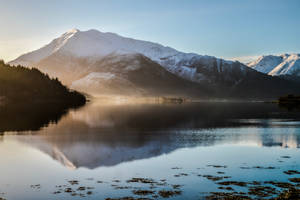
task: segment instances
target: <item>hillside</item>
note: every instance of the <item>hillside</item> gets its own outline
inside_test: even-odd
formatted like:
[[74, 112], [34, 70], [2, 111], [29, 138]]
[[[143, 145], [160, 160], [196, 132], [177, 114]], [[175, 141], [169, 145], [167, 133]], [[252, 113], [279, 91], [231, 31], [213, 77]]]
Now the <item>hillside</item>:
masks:
[[229, 61], [211, 56], [205, 56], [192, 53], [184, 53], [172, 48], [156, 43], [129, 38], [118, 35], [114, 33], [106, 33], [95, 30], [81, 31], [75, 29], [65, 33], [40, 49], [24, 54], [9, 63], [13, 65], [23, 64], [29, 67], [33, 66], [48, 74], [52, 77], [57, 77], [65, 84], [73, 89], [95, 95], [145, 95], [149, 96], [160, 95], [182, 95], [199, 98], [231, 98], [254, 99], [276, 98], [280, 96], [292, 93], [300, 93], [300, 88], [293, 81], [276, 77], [269, 76], [238, 62]]
[[192, 96], [196, 94], [204, 96], [209, 96], [214, 91], [210, 91], [200, 85], [184, 79], [173, 74], [166, 70], [162, 66], [141, 54], [133, 54], [129, 55], [109, 55], [91, 64], [87, 64], [89, 69], [83, 77], [73, 82], [70, 87], [78, 90], [97, 95], [129, 95], [146, 96], [169, 95], [177, 95]]
[[37, 69], [33, 68], [31, 69], [20, 66], [13, 67], [4, 63], [3, 61], [0, 61], [0, 96], [3, 100], [7, 102], [30, 103], [50, 103], [61, 104], [71, 106], [77, 106], [81, 105], [85, 103], [85, 97], [81, 94], [75, 91], [71, 91], [66, 87], [57, 79], [53, 79], [49, 78], [49, 76], [42, 73]]

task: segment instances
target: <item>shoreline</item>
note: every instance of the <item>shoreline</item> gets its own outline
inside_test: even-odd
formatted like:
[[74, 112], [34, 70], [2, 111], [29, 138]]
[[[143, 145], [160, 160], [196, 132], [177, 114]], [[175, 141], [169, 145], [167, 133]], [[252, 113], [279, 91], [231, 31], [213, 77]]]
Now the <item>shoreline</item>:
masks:
[[91, 101], [92, 102], [96, 100], [97, 101], [101, 101], [106, 102], [104, 101], [121, 102], [150, 102], [148, 103], [155, 102], [162, 102], [161, 99], [165, 98], [166, 100], [170, 99], [179, 100], [183, 100], [182, 104], [183, 103], [188, 103], [209, 102], [218, 102], [223, 103], [221, 102], [227, 103], [225, 102], [234, 103], [273, 103], [276, 101], [273, 99], [268, 100], [260, 99], [236, 99], [216, 98], [191, 98], [183, 96], [167, 96], [169, 95], [163, 96], [149, 96], [145, 97], [131, 96], [108, 96], [105, 95], [101, 96], [90, 96], [87, 98], [87, 102]]

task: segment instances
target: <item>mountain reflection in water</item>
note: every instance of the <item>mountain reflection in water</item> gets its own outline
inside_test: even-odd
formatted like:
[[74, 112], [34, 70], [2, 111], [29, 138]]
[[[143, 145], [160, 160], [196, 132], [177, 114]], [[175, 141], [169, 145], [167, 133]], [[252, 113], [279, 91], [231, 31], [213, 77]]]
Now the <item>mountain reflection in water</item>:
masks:
[[[217, 103], [211, 102], [189, 103], [179, 105], [149, 104], [105, 103], [101, 101], [94, 101], [77, 110], [71, 110], [59, 120], [57, 124], [50, 123], [48, 127], [44, 127], [39, 130], [35, 127], [27, 129], [32, 131], [20, 132], [16, 135], [12, 135], [8, 132], [1, 138], [9, 137], [33, 147], [49, 155], [65, 166], [74, 169], [79, 167], [94, 168], [102, 166], [111, 166], [130, 161], [149, 158], [169, 153], [180, 148], [226, 144], [253, 144], [263, 146], [275, 146], [299, 148], [300, 134], [300, 113], [287, 111], [274, 104], [256, 103]], [[5, 123], [0, 123], [0, 130], [5, 130]], [[27, 118], [26, 123], [30, 120], [31, 115], [22, 117]], [[14, 123], [23, 123], [20, 118]], [[11, 131], [8, 127], [7, 131]]]

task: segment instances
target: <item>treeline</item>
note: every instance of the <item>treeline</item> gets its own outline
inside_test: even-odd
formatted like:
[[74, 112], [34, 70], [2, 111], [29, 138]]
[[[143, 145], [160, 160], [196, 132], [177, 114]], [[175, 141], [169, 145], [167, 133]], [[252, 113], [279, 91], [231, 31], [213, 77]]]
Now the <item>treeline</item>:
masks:
[[65, 104], [71, 106], [76, 106], [83, 105], [86, 101], [85, 96], [75, 91], [71, 91], [58, 80], [57, 78], [55, 79], [50, 78], [47, 74], [44, 74], [35, 68], [27, 68], [20, 66], [14, 67], [6, 64], [0, 60], [0, 99], [3, 99], [8, 102], [46, 103], [50, 103]]
[[282, 104], [295, 104], [300, 105], [300, 96], [296, 96], [291, 94], [289, 95], [280, 97], [279, 99], [279, 103]]

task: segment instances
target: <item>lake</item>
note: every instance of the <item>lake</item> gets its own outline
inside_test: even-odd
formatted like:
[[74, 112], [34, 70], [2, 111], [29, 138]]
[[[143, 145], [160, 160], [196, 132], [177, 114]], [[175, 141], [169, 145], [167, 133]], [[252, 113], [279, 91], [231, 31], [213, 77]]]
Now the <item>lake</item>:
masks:
[[286, 188], [292, 185], [299, 187], [298, 181], [300, 166], [300, 111], [282, 108], [277, 105], [258, 102], [200, 102], [177, 104], [162, 104], [147, 102], [134, 102], [123, 100], [102, 100], [94, 99], [82, 108], [60, 111], [42, 106], [21, 108], [16, 106], [0, 107], [0, 174], [0, 197], [9, 200], [102, 199], [135, 198], [164, 199], [205, 199], [214, 194], [231, 193], [238, 195], [261, 199], [274, 197]]

